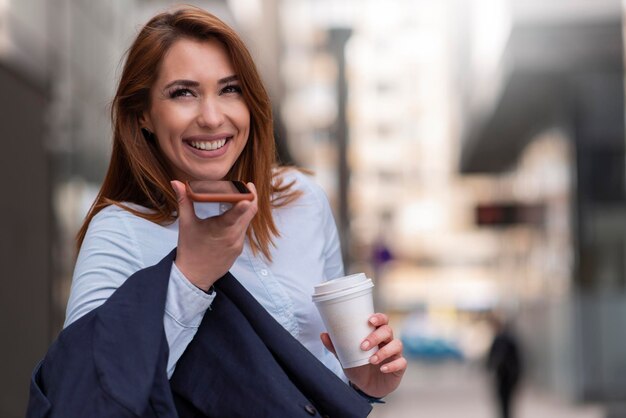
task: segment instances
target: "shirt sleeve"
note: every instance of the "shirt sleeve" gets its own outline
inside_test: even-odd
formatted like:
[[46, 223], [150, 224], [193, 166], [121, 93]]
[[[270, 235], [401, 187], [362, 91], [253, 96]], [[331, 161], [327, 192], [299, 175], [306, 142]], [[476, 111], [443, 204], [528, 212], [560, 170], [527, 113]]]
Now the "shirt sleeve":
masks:
[[210, 306], [216, 295], [214, 290], [210, 295], [198, 288], [189, 281], [173, 262], [169, 281], [164, 320], [164, 326], [170, 352], [167, 367], [167, 376], [171, 378], [177, 362], [195, 335], [199, 327], [205, 313]]
[[[79, 253], [74, 272], [64, 327], [66, 327], [87, 313], [103, 304], [125, 280], [137, 271], [146, 267], [141, 250], [140, 242], [125, 216], [135, 216], [124, 212], [104, 210], [92, 219]], [[195, 287], [173, 264], [168, 287], [164, 317], [164, 326], [170, 352], [167, 365], [168, 377], [172, 375], [176, 363], [194, 336], [206, 311], [210, 306], [215, 296], [215, 292], [210, 295]]]

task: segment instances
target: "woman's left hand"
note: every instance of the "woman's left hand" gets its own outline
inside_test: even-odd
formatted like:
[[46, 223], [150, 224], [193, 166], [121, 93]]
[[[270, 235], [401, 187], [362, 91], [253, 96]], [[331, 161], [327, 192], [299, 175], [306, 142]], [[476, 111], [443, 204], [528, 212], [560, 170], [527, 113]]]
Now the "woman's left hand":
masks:
[[[375, 346], [379, 347], [378, 351], [370, 357], [369, 364], [362, 366], [344, 369], [346, 376], [360, 390], [370, 396], [380, 398], [386, 396], [398, 387], [407, 367], [407, 361], [402, 354], [402, 342], [394, 337], [392, 328], [388, 325], [389, 319], [385, 314], [375, 313], [369, 318], [369, 322], [377, 328], [361, 343], [361, 349], [366, 351]], [[322, 344], [330, 351], [336, 354], [328, 333], [321, 333]]]

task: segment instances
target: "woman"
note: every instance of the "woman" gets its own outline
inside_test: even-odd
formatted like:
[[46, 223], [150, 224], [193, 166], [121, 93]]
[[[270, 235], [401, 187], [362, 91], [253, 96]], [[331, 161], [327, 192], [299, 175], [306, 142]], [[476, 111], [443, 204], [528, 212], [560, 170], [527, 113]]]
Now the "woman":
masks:
[[[66, 332], [91, 318], [131, 276], [163, 261], [174, 247], [171, 262], [162, 318], [167, 342], [167, 378], [176, 382], [176, 373], [204, 319], [212, 320], [212, 308], [220, 297], [220, 279], [231, 272], [264, 309], [324, 365], [368, 399], [384, 397], [398, 386], [406, 367], [400, 342], [394, 337], [385, 314], [374, 314], [369, 321], [377, 328], [364, 341], [361, 348], [381, 347], [366, 366], [343, 370], [332, 353], [333, 346], [310, 299], [315, 284], [344, 274], [336, 228], [324, 193], [300, 171], [276, 168], [270, 101], [246, 47], [232, 29], [210, 14], [198, 8], [187, 7], [155, 16], [146, 24], [129, 50], [112, 109], [114, 131], [112, 157], [102, 188], [79, 233], [79, 252], [67, 309]], [[198, 219], [186, 194], [182, 180], [244, 179], [255, 196], [254, 201], [241, 201], [218, 217]]]

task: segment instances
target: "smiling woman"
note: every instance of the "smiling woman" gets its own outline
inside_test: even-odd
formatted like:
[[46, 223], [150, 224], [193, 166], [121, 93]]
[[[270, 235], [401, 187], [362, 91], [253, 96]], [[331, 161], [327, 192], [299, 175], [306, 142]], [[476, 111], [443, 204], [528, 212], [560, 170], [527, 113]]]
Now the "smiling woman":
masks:
[[[297, 170], [277, 167], [270, 102], [248, 51], [234, 31], [211, 14], [197, 8], [185, 7], [155, 16], [141, 30], [128, 53], [112, 108], [113, 150], [106, 178], [79, 234], [79, 253], [74, 272], [64, 329], [32, 376], [28, 417], [287, 417], [322, 415], [363, 418], [372, 409], [368, 402], [388, 394], [398, 386], [406, 367], [400, 341], [394, 337], [385, 314], [374, 314], [369, 320], [375, 330], [361, 342], [362, 349], [380, 348], [365, 366], [342, 369], [310, 295], [315, 284], [344, 275], [337, 231], [325, 193], [309, 178]], [[253, 199], [235, 202], [230, 209], [220, 204], [220, 214], [200, 220], [182, 182], [198, 180], [245, 180]]]

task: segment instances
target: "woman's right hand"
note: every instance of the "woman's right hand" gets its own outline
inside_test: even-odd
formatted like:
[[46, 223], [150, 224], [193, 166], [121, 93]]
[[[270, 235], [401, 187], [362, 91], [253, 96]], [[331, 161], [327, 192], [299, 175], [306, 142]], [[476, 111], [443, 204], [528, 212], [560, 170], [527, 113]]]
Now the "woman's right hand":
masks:
[[171, 184], [177, 196], [179, 209], [178, 210], [179, 230], [178, 245], [175, 263], [178, 268], [192, 284], [206, 291], [221, 277], [226, 274], [242, 251], [247, 230], [252, 219], [257, 211], [257, 196], [256, 189], [252, 183], [246, 184], [254, 195], [254, 201], [240, 201], [222, 215], [205, 219], [196, 218], [192, 202], [187, 195], [184, 184], [179, 181], [173, 180]]

